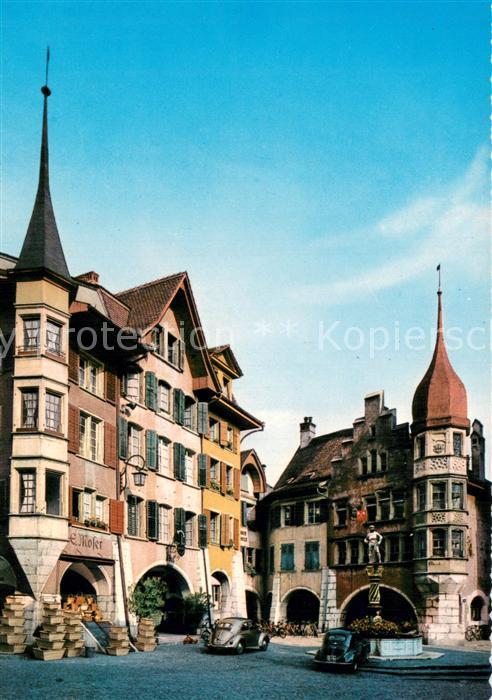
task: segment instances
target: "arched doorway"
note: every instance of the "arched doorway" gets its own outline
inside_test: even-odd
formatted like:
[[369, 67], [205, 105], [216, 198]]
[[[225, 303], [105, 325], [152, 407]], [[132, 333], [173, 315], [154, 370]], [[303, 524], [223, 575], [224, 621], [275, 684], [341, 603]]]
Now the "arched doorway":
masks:
[[167, 587], [166, 596], [166, 601], [162, 611], [163, 615], [162, 621], [157, 628], [157, 631], [171, 633], [184, 633], [184, 628], [183, 611], [184, 607], [183, 603], [183, 599], [186, 594], [190, 593], [190, 589], [185, 579], [175, 567], [168, 565], [155, 566], [142, 576], [141, 580], [153, 577], [162, 578], [165, 582]]
[[286, 609], [286, 616], [288, 621], [293, 622], [311, 622], [318, 623], [319, 615], [319, 600], [315, 594], [310, 591], [303, 589], [297, 589], [288, 594]]
[[221, 571], [214, 571], [211, 576], [212, 592], [212, 602], [214, 614], [216, 619], [230, 615], [230, 584], [227, 575]]
[[100, 567], [92, 562], [76, 562], [68, 565], [60, 581], [59, 590], [63, 609], [81, 612], [85, 621], [95, 621], [110, 620], [112, 615], [113, 603], [109, 582]]
[[246, 599], [247, 617], [255, 621], [261, 619], [261, 606], [259, 596], [255, 591], [246, 590]]
[[[408, 599], [403, 594], [396, 590], [385, 586], [380, 586], [381, 606], [381, 615], [383, 619], [398, 622], [408, 621], [413, 623], [417, 623], [417, 619], [414, 608]], [[349, 626], [354, 620], [368, 616], [368, 595], [369, 587], [362, 588], [352, 597], [348, 600], [342, 608], [341, 618], [343, 626]]]

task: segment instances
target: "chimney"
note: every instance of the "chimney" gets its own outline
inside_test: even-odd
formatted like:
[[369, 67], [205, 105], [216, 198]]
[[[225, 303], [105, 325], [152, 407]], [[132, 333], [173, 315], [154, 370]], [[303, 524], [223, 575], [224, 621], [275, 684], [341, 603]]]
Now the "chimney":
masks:
[[316, 425], [312, 421], [312, 417], [305, 417], [303, 422], [300, 425], [300, 448], [302, 449], [308, 446], [311, 441], [315, 436], [316, 432]]
[[97, 285], [99, 284], [99, 274], [94, 271], [90, 271], [88, 272], [77, 276], [76, 279], [90, 284]]

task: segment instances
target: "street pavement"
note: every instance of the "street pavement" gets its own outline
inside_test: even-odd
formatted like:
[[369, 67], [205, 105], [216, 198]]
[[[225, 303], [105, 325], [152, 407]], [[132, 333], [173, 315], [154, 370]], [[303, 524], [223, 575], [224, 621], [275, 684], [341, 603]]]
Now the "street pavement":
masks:
[[[462, 700], [464, 696], [478, 700], [489, 700], [491, 693], [487, 679], [434, 678], [431, 670], [427, 678], [420, 678], [381, 674], [364, 668], [355, 674], [325, 672], [314, 669], [306, 646], [291, 646], [275, 643], [265, 652], [248, 652], [241, 656], [204, 654], [199, 645], [161, 645], [152, 653], [133, 653], [125, 657], [113, 657], [97, 654], [92, 658], [65, 659], [54, 662], [43, 662], [21, 657], [0, 655], [0, 700], [46, 699], [59, 700], [142, 700], [164, 698], [179, 700], [256, 700], [266, 698], [277, 700], [307, 700], [336, 699], [393, 700], [397, 698], [427, 700]], [[453, 651], [447, 651], [439, 661], [465, 668], [473, 664], [486, 664], [487, 654]]]

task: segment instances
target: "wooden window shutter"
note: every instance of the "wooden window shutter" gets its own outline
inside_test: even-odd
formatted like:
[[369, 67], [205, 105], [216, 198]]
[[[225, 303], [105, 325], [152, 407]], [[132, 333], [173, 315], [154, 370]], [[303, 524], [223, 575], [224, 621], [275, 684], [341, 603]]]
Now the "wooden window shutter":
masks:
[[128, 388], [128, 378], [127, 374], [124, 374], [121, 379], [120, 386], [120, 395], [122, 396], [126, 396]]
[[236, 517], [233, 520], [233, 535], [234, 547], [237, 549], [241, 548], [240, 547], [240, 534], [239, 521]]
[[173, 417], [175, 421], [179, 423], [180, 413], [180, 390], [178, 389], [174, 389], [173, 392]]
[[328, 502], [325, 498], [320, 503], [320, 522], [328, 522], [329, 517], [329, 513]]
[[240, 432], [237, 428], [233, 428], [233, 452], [238, 453], [240, 445]]
[[207, 545], [210, 541], [210, 529], [211, 515], [211, 511], [207, 509], [204, 509], [203, 512], [206, 519], [207, 535]]
[[233, 483], [234, 497], [237, 501], [240, 497], [240, 471], [237, 469], [233, 469]]
[[68, 488], [68, 516], [70, 520], [72, 519], [73, 515], [73, 489], [70, 485]]
[[219, 440], [221, 445], [226, 445], [228, 440], [227, 437], [227, 423], [224, 421], [220, 421]]
[[185, 480], [185, 449], [183, 445], [179, 443], [174, 443], [173, 448], [174, 475], [176, 479], [183, 481]]
[[305, 511], [305, 507], [304, 502], [297, 502], [294, 506], [294, 525], [299, 526], [304, 525]]
[[110, 529], [111, 533], [115, 534], [120, 535], [124, 534], [124, 501], [119, 501], [111, 499], [109, 503], [110, 521]]
[[120, 416], [118, 420], [118, 454], [121, 459], [127, 459], [128, 455], [128, 424], [127, 420]]
[[157, 502], [153, 500], [149, 500], [147, 503], [147, 538], [151, 540], [157, 540], [158, 538], [159, 525], [158, 520], [159, 515]]
[[105, 370], [105, 394], [107, 401], [108, 401], [114, 404], [116, 401], [116, 390], [117, 380], [115, 374], [109, 370]]
[[208, 543], [208, 520], [206, 515], [199, 514], [198, 517], [199, 544], [199, 547], [203, 548], [207, 547]]
[[117, 457], [116, 434], [116, 430], [115, 426], [105, 421], [104, 426], [104, 461], [106, 465], [113, 468], [117, 468]]
[[157, 466], [157, 433], [153, 430], [146, 430], [146, 459], [147, 467], [152, 470], [156, 470]]
[[201, 435], [208, 435], [209, 428], [208, 405], [206, 402], [198, 402], [198, 433]]
[[185, 510], [182, 508], [174, 508], [174, 532], [175, 534], [174, 539], [177, 543], [179, 540], [179, 531], [185, 532]]
[[203, 454], [198, 454], [198, 473], [199, 481], [198, 485], [203, 488], [207, 487], [207, 481], [208, 483], [207, 474], [208, 468], [207, 461], [207, 455]]
[[186, 466], [185, 447], [182, 445], [180, 445], [180, 477], [182, 481], [186, 481]]
[[178, 389], [179, 393], [179, 423], [184, 426], [185, 418], [185, 395], [183, 391]]
[[180, 338], [178, 341], [178, 366], [180, 370], [184, 370], [185, 358], [185, 344]]
[[227, 467], [225, 463], [221, 462], [220, 464], [221, 470], [221, 492], [224, 496], [225, 495], [227, 490]]
[[274, 506], [271, 511], [270, 515], [271, 519], [271, 526], [272, 528], [276, 528], [280, 527], [281, 523], [281, 510], [280, 506]]
[[68, 420], [68, 450], [73, 453], [78, 453], [80, 449], [80, 412], [78, 408], [72, 405], [69, 405]]
[[69, 379], [78, 384], [79, 380], [78, 371], [79, 373], [79, 357], [77, 353], [71, 348], [69, 348], [69, 367], [68, 369]]
[[149, 409], [153, 410], [157, 410], [157, 402], [156, 379], [154, 372], [145, 372], [145, 404]]
[[220, 544], [223, 546], [228, 546], [229, 542], [229, 515], [225, 514], [221, 514], [220, 517], [221, 529], [221, 533]]
[[179, 447], [179, 443], [174, 443], [173, 446], [173, 464], [174, 476], [176, 479], [180, 479], [179, 454], [180, 455]]

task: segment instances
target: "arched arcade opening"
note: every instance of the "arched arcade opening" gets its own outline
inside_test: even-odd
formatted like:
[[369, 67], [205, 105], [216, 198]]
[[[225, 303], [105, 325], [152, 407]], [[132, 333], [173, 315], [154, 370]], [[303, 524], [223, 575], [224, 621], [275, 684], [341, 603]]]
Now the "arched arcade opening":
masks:
[[143, 575], [140, 580], [144, 580], [153, 577], [161, 578], [165, 583], [167, 588], [166, 593], [166, 600], [162, 610], [162, 621], [157, 627], [157, 631], [171, 633], [183, 633], [185, 630], [184, 619], [184, 604], [183, 602], [185, 595], [191, 592], [190, 588], [185, 578], [174, 566], [166, 565], [160, 565], [152, 568]]
[[317, 624], [319, 619], [319, 598], [310, 590], [299, 588], [291, 591], [283, 598], [281, 609], [281, 617], [286, 619], [290, 622], [298, 623], [307, 622], [312, 622]]
[[[397, 590], [383, 585], [380, 586], [381, 606], [381, 615], [383, 619], [399, 623], [406, 621], [417, 624], [417, 617], [414, 607], [406, 596]], [[347, 600], [342, 607], [341, 614], [341, 621], [344, 626], [348, 626], [355, 620], [365, 617], [369, 614], [368, 609], [368, 597], [369, 587], [364, 587]]]

